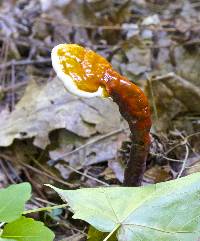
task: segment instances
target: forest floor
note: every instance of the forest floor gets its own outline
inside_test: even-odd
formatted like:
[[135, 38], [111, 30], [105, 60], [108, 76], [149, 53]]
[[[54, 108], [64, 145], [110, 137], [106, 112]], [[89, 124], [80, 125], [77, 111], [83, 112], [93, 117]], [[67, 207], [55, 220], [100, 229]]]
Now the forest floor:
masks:
[[[53, 47], [60, 43], [76, 43], [92, 49], [107, 58], [119, 72], [141, 87], [147, 95], [151, 105], [153, 125], [151, 131], [152, 142], [143, 183], [145, 185], [169, 180], [200, 171], [200, 2], [196, 0], [173, 1], [157, 0], [146, 1], [92, 0], [61, 0], [57, 1], [49, 0], [1, 0], [0, 6], [0, 189], [11, 184], [27, 181], [32, 184], [34, 195], [29, 203], [30, 207], [41, 207], [54, 203], [61, 203], [60, 199], [42, 184], [49, 183], [61, 188], [68, 189], [113, 185], [121, 185], [125, 166], [129, 155], [130, 144], [129, 131], [127, 124], [120, 115], [117, 107], [111, 100], [94, 98], [90, 99], [77, 98], [66, 92], [52, 69], [50, 54]], [[83, 222], [72, 220], [70, 211], [57, 211], [37, 216], [57, 232], [57, 240], [85, 240], [87, 225]]]

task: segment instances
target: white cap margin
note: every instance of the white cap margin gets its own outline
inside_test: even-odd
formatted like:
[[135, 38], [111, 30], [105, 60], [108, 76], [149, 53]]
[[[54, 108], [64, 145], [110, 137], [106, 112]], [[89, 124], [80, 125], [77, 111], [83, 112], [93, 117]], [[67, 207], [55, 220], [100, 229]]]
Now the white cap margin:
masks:
[[58, 50], [63, 47], [65, 47], [66, 44], [59, 44], [52, 49], [51, 55], [52, 65], [58, 77], [63, 83], [67, 90], [71, 93], [77, 96], [82, 97], [89, 98], [99, 96], [103, 97], [104, 96], [103, 93], [104, 92], [102, 87], [100, 86], [96, 92], [90, 93], [92, 92], [87, 92], [79, 89], [73, 80], [70, 76], [64, 73], [62, 69], [64, 67], [60, 64], [60, 60], [58, 55], [57, 54]]

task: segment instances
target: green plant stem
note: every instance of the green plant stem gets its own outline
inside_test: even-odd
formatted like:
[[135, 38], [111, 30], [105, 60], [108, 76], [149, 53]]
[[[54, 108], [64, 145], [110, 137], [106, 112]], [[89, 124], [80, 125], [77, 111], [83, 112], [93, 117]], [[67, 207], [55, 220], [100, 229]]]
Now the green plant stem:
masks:
[[107, 241], [113, 234], [121, 225], [120, 222], [109, 234], [103, 241]]
[[55, 209], [67, 207], [67, 204], [64, 204], [60, 205], [52, 206], [40, 208], [37, 209], [27, 210], [23, 212], [24, 216], [26, 214], [37, 212], [46, 211], [50, 211]]

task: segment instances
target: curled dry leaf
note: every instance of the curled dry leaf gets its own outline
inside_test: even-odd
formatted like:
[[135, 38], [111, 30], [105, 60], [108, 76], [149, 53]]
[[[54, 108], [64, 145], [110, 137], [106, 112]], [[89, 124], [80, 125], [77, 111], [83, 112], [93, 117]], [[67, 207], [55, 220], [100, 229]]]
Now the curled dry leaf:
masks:
[[199, 202], [200, 174], [196, 173], [186, 177], [175, 180], [138, 188], [130, 187], [90, 188], [75, 190], [62, 190], [49, 185], [52, 188], [60, 195], [63, 200], [67, 202], [74, 214], [73, 218], [83, 220], [87, 222], [95, 228], [103, 232], [111, 233], [111, 235], [115, 233], [118, 241], [150, 241], [155, 240], [160, 241], [189, 240], [198, 241], [200, 236], [199, 211], [200, 211]]
[[16, 109], [9, 115], [2, 116], [0, 120], [1, 129], [0, 132], [0, 146], [7, 146], [11, 145], [14, 139], [19, 139], [34, 138], [34, 145], [44, 149], [50, 142], [49, 139], [49, 133], [54, 130], [63, 128], [83, 138], [88, 138], [96, 134], [103, 134], [120, 128], [122, 121], [118, 109], [110, 100], [98, 99], [94, 99], [89, 103], [66, 92], [66, 91], [63, 87], [62, 83], [55, 78], [51, 81], [44, 84], [39, 84], [34, 81], [31, 81], [26, 90], [25, 94], [16, 106]]
[[[199, 102], [200, 104], [200, 88], [194, 84], [188, 81], [173, 73], [169, 73], [169, 74], [150, 79], [146, 87], [146, 91], [148, 94], [152, 106], [154, 121], [154, 125], [157, 130], [165, 132], [169, 127], [173, 128], [177, 125], [181, 127], [177, 120], [178, 118], [184, 116], [185, 117], [193, 115], [199, 115], [200, 113]], [[191, 119], [187, 121], [191, 123]], [[183, 127], [185, 129], [184, 125], [187, 123], [184, 123]]]

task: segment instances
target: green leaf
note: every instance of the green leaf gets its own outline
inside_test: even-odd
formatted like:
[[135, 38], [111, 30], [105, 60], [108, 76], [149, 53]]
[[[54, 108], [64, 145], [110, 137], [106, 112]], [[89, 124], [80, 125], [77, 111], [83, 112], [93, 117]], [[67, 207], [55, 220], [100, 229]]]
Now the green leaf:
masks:
[[23, 184], [18, 184], [12, 185], [5, 189], [0, 190], [0, 222], [10, 222], [20, 217], [22, 213], [24, 210], [24, 206], [27, 200], [29, 200], [31, 196], [31, 187], [29, 183], [21, 183]]
[[18, 241], [53, 241], [54, 237], [54, 233], [46, 227], [45, 227], [43, 223], [41, 222], [36, 221], [30, 218], [27, 218], [22, 216], [22, 217], [13, 222], [6, 225], [5, 226], [3, 231], [2, 238], [13, 239], [17, 240]]
[[0, 241], [17, 241], [13, 239], [5, 239], [0, 237]]
[[[108, 236], [109, 233], [103, 233], [91, 226], [90, 227], [88, 233], [88, 239], [86, 240], [91, 241], [101, 241]], [[116, 235], [114, 234], [113, 233], [112, 237], [109, 238], [108, 241], [117, 241]]]
[[159, 241], [189, 241], [187, 240], [197, 241], [200, 236], [200, 173], [196, 173], [189, 176], [172, 181], [141, 187], [123, 187], [97, 188], [74, 190], [63, 190], [53, 187], [52, 188], [59, 193], [62, 198], [68, 202], [74, 213], [74, 218], [78, 218], [86, 221], [99, 230], [103, 232], [113, 232], [117, 229], [117, 237], [119, 241], [150, 241], [154, 240]]
[[10, 239], [5, 239], [0, 237], [0, 241], [16, 241], [18, 240]]

